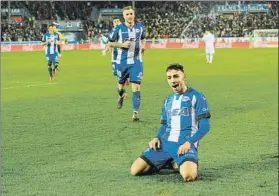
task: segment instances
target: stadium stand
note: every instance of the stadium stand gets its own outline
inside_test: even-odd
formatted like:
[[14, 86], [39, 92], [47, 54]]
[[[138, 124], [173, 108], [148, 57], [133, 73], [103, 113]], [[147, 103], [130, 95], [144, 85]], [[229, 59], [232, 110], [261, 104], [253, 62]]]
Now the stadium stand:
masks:
[[[184, 32], [184, 37], [193, 38], [201, 38], [205, 29], [211, 28], [216, 36], [221, 37], [247, 37], [255, 29], [278, 29], [278, 2], [259, 1], [256, 3], [268, 4], [268, 12], [254, 12], [226, 14], [220, 14], [216, 13], [212, 14], [214, 6], [219, 5], [231, 5], [238, 4], [238, 2], [220, 2], [216, 1], [204, 2], [165, 2], [167, 1], [159, 2], [154, 1], [146, 2], [135, 1], [137, 19], [141, 21], [145, 24], [148, 39], [154, 38], [158, 39], [163, 38], [179, 38]], [[100, 33], [106, 33], [111, 28], [108, 20], [114, 16], [103, 18], [99, 15], [101, 9], [120, 9], [125, 6], [131, 5], [131, 1], [115, 2], [94, 2], [84, 1], [80, 2], [76, 1], [55, 1], [51, 2], [33, 1], [10, 1], [10, 9], [18, 9], [25, 10], [21, 20], [16, 22], [8, 22], [8, 13], [4, 11], [1, 12], [2, 21], [1, 26], [1, 41], [36, 41], [41, 40], [42, 35], [46, 30], [46, 24], [55, 21], [67, 21], [78, 20], [82, 21], [83, 27], [83, 40], [96, 40]], [[1, 1], [1, 8], [7, 10], [8, 6], [7, 1]], [[241, 4], [251, 4], [256, 2], [241, 2]], [[47, 7], [50, 9], [45, 9]]]

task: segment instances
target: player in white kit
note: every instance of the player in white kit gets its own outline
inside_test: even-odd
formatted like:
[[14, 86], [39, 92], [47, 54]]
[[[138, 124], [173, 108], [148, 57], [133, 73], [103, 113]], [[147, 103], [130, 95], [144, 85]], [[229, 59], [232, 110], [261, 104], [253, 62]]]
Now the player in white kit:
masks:
[[102, 55], [105, 55], [106, 53], [106, 45], [108, 41], [108, 38], [103, 35], [105, 34], [101, 33], [100, 36], [100, 38], [99, 38], [102, 51]]
[[207, 63], [212, 64], [213, 58], [214, 52], [215, 54], [214, 44], [215, 38], [213, 34], [209, 31], [206, 31], [202, 39], [205, 43], [205, 50]]

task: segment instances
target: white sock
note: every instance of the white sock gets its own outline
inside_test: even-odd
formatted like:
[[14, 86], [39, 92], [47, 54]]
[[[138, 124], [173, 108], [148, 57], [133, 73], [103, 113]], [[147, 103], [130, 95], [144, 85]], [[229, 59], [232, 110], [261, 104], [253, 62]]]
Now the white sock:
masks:
[[206, 59], [208, 63], [210, 60], [210, 55], [208, 54], [206, 54]]
[[210, 54], [209, 61], [211, 64], [213, 60], [213, 54]]

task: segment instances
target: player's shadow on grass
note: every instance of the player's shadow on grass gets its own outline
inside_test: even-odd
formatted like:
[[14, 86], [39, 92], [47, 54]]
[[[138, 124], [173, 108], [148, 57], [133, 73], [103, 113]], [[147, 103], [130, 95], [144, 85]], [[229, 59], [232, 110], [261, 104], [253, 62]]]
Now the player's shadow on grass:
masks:
[[[207, 181], [209, 182], [214, 181], [221, 178], [226, 178], [229, 176], [234, 176], [236, 172], [237, 173], [244, 173], [263, 170], [265, 168], [269, 168], [269, 170], [276, 170], [277, 167], [278, 169], [278, 154], [267, 154], [263, 155], [259, 155], [259, 157], [253, 162], [251, 162], [238, 160], [238, 162], [227, 164], [221, 165], [217, 165], [214, 167], [204, 167], [199, 169], [197, 180], [193, 182], [203, 181]], [[177, 170], [165, 169], [148, 177], [152, 180], [155, 180], [161, 182], [171, 182], [169, 181], [176, 183], [185, 183]]]
[[[178, 170], [168, 169], [163, 169], [159, 172], [151, 175], [144, 175], [141, 177], [147, 178], [161, 182], [168, 182], [181, 183], [185, 183], [182, 178]], [[213, 181], [220, 177], [214, 170], [216, 169], [200, 169], [199, 172], [198, 176], [197, 181], [201, 180], [204, 181]], [[196, 182], [195, 180], [194, 182]]]

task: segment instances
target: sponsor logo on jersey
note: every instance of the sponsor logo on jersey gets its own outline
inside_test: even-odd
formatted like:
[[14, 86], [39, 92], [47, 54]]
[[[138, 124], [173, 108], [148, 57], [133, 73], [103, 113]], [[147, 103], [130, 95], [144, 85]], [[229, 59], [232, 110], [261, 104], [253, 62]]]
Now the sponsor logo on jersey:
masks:
[[180, 101], [185, 102], [192, 100], [187, 96], [183, 96], [182, 100]]

